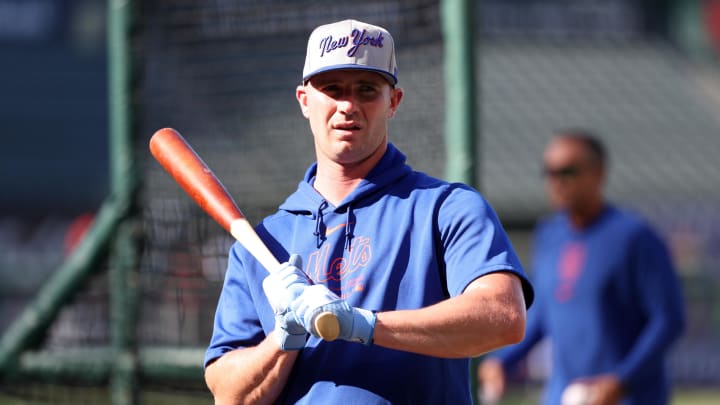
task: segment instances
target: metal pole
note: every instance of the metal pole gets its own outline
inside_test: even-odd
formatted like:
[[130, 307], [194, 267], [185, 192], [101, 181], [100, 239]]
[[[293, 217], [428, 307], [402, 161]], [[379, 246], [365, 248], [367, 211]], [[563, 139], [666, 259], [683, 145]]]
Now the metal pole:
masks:
[[111, 302], [110, 306], [111, 336], [113, 360], [111, 375], [111, 400], [114, 405], [127, 405], [139, 403], [139, 389], [137, 380], [138, 364], [137, 346], [135, 328], [137, 317], [137, 276], [138, 240], [140, 228], [136, 221], [132, 219], [126, 219], [120, 226], [116, 237], [110, 272]]
[[116, 236], [110, 270], [110, 298], [111, 342], [114, 361], [111, 373], [111, 400], [114, 405], [131, 405], [139, 402], [137, 378], [138, 363], [135, 331], [137, 304], [137, 260], [139, 227], [135, 218], [135, 191], [139, 182], [133, 150], [132, 123], [132, 63], [130, 43], [133, 1], [128, 0], [108, 0], [108, 51], [109, 73], [109, 126], [111, 186], [113, 196], [128, 196], [129, 214], [121, 225]]
[[[474, 22], [476, 15], [475, 0], [442, 0], [441, 5], [441, 15], [445, 50], [444, 61], [446, 101], [445, 125], [446, 155], [446, 180], [466, 183], [480, 190], [477, 174], [477, 156], [476, 152], [478, 136], [476, 133], [478, 121], [477, 117], [476, 76]], [[473, 400], [477, 405], [477, 373], [478, 359], [471, 359], [469, 375]]]
[[476, 120], [477, 106], [476, 97], [474, 24], [475, 10], [475, 2], [471, 0], [442, 0], [441, 5], [441, 15], [444, 39], [445, 54], [444, 58], [446, 99], [446, 123], [445, 127], [446, 151], [446, 180], [457, 181], [479, 188], [476, 176]]
[[134, 159], [132, 136], [132, 121], [131, 78], [132, 72], [130, 44], [130, 36], [132, 16], [131, 10], [132, 0], [108, 0], [108, 21], [109, 109], [109, 128], [111, 188], [113, 196], [132, 195], [139, 179]]

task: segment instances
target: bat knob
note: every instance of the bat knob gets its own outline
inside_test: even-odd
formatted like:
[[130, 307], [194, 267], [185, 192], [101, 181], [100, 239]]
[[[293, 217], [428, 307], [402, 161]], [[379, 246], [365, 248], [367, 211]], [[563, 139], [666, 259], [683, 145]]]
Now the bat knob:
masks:
[[340, 328], [338, 320], [334, 314], [330, 312], [324, 312], [317, 315], [314, 320], [314, 325], [315, 329], [322, 338], [326, 341], [333, 341], [339, 336]]

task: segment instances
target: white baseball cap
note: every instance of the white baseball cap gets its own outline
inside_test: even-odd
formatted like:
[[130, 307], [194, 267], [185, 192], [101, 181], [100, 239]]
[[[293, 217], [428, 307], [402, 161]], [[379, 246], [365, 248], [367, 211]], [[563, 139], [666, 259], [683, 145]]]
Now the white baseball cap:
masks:
[[397, 82], [397, 67], [394, 48], [394, 40], [388, 31], [381, 27], [354, 20], [346, 20], [320, 26], [315, 29], [309, 37], [305, 62], [303, 72], [303, 82], [307, 81], [311, 76], [327, 71], [341, 69], [359, 69], [371, 71], [381, 74], [394, 86]]

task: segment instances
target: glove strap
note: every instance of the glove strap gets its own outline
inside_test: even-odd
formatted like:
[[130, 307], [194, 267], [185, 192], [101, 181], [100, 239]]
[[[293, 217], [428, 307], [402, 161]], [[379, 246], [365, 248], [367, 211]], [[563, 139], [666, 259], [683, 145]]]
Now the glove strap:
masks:
[[375, 325], [376, 321], [376, 312], [358, 308], [353, 308], [353, 321], [351, 341], [367, 345], [372, 345]]

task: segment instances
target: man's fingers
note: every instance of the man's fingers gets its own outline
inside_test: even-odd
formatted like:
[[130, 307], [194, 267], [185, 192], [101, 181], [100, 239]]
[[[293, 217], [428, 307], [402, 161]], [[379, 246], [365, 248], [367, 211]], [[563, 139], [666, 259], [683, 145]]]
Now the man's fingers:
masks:
[[291, 254], [290, 258], [289, 256], [288, 262], [290, 265], [302, 270], [303, 266], [303, 262], [301, 256], [297, 254]]

